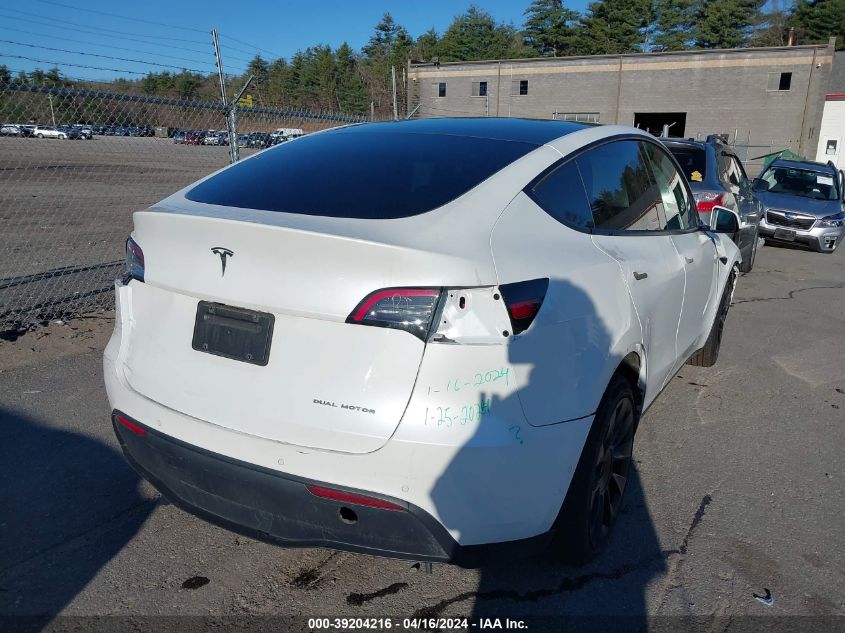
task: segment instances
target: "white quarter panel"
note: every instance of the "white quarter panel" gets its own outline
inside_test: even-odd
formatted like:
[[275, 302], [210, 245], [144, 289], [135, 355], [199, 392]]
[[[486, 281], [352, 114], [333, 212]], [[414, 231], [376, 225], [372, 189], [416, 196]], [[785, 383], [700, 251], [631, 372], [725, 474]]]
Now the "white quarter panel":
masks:
[[511, 339], [507, 347], [509, 364], [512, 368], [517, 392], [528, 422], [534, 425], [547, 425], [593, 414], [613, 372], [627, 353], [634, 350], [640, 341], [640, 329], [616, 261], [595, 247], [589, 235], [572, 230], [551, 217], [526, 195], [521, 192], [512, 202], [495, 226], [491, 240], [499, 282], [505, 284], [539, 278], [549, 278], [549, 288], [541, 309], [529, 329]]

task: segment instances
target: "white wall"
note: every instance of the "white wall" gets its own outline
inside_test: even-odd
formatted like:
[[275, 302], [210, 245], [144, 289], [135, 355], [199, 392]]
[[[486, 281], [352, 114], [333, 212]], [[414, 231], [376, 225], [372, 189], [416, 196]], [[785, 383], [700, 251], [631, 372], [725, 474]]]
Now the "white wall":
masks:
[[[825, 102], [821, 125], [818, 137], [819, 141], [817, 149], [816, 160], [822, 162], [833, 161], [839, 169], [845, 169], [845, 120], [845, 100], [830, 100]], [[828, 143], [833, 144], [832, 153], [828, 153]]]

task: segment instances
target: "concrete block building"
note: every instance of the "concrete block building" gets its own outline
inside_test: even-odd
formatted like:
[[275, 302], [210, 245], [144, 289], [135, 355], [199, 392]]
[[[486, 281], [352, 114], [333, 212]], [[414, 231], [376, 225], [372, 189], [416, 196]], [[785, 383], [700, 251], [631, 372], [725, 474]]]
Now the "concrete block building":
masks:
[[635, 125], [660, 135], [666, 125], [672, 137], [703, 137], [711, 133], [726, 133], [734, 142], [747, 148], [747, 156], [788, 148], [804, 156], [815, 158], [826, 93], [845, 93], [845, 55], [835, 52], [835, 37], [827, 45], [687, 51], [679, 52], [444, 63], [411, 63], [408, 68], [407, 113], [415, 117], [456, 116], [492, 116], [546, 118]]

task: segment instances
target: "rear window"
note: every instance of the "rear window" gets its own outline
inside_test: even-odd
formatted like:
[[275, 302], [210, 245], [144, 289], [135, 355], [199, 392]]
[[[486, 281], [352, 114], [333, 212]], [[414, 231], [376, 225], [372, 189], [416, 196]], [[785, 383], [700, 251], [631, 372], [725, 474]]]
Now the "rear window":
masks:
[[679, 163], [683, 172], [689, 181], [693, 183], [698, 182], [702, 182], [706, 177], [706, 154], [705, 150], [701, 148], [677, 146], [668, 145], [668, 147]]
[[387, 219], [414, 216], [436, 208], [455, 199], [515, 160], [537, 148], [534, 143], [443, 134], [356, 131], [354, 127], [336, 131], [306, 136], [276, 147], [254, 158], [241, 162], [197, 185], [186, 193], [188, 200], [218, 205], [337, 218]]

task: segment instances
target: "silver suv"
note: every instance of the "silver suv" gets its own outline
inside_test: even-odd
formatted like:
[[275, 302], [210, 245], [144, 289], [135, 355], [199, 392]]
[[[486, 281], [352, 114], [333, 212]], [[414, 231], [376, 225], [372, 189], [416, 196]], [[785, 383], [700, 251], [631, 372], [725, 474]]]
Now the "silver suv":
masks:
[[757, 198], [766, 208], [759, 225], [759, 233], [769, 241], [801, 243], [820, 252], [833, 253], [845, 234], [845, 215], [843, 207], [842, 175], [832, 163], [825, 164], [816, 162], [779, 159], [772, 162], [753, 183], [753, 189]]

